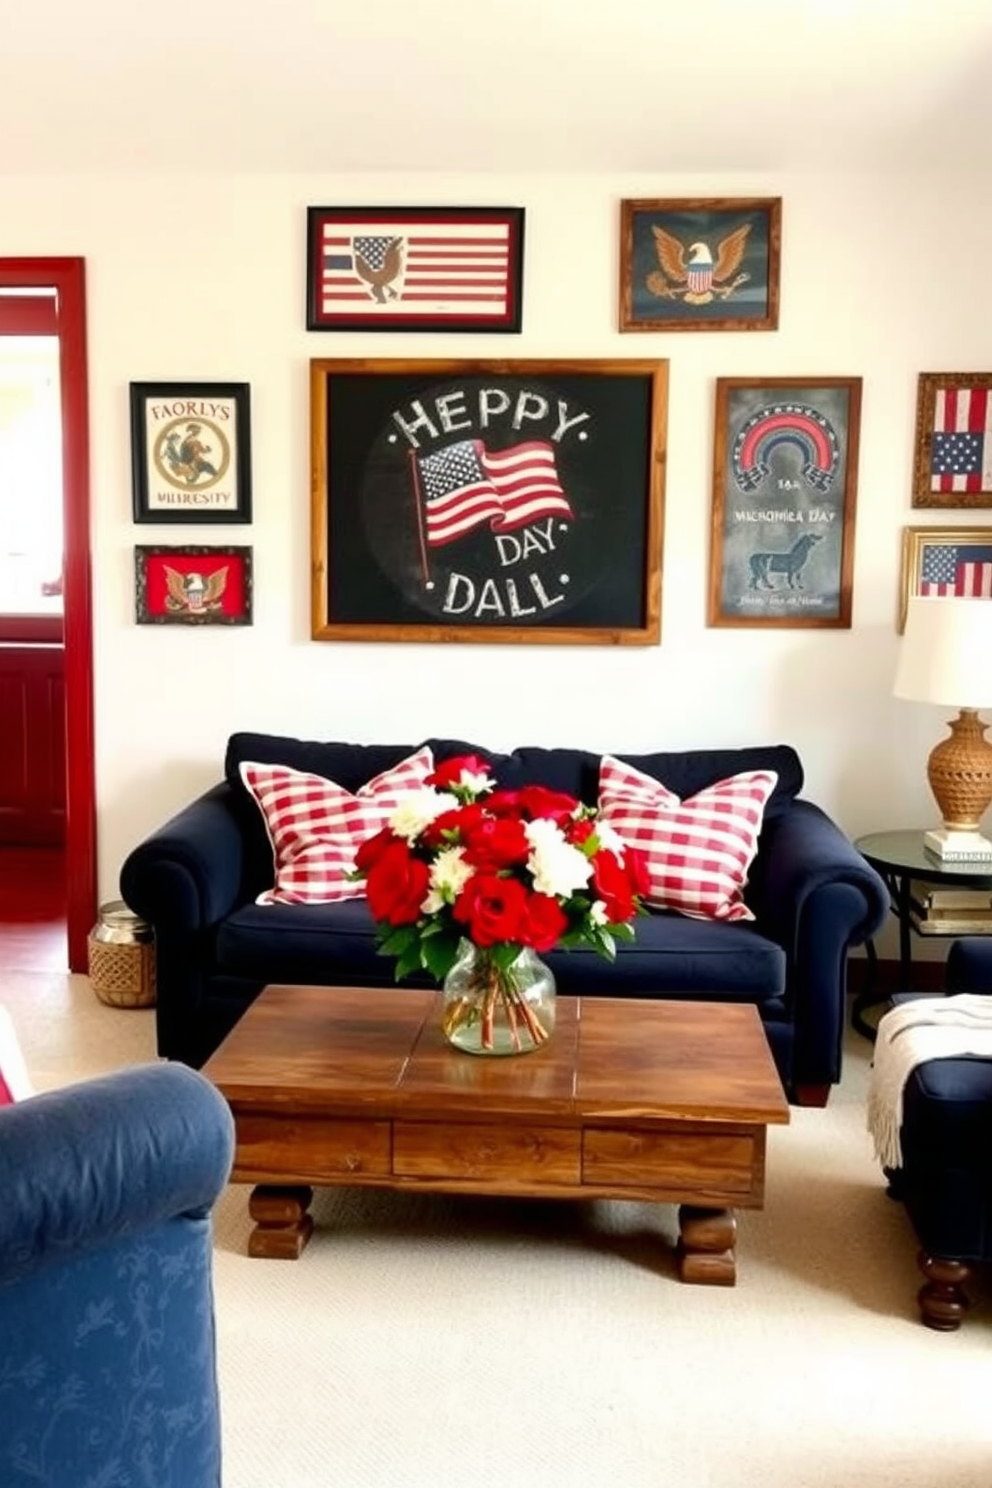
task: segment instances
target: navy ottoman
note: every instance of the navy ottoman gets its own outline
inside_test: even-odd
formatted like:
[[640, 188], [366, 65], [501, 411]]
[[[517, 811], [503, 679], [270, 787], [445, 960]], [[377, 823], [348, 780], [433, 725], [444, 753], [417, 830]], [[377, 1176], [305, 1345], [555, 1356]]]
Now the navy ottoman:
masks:
[[[926, 1279], [917, 1296], [922, 1320], [929, 1327], [948, 1332], [958, 1328], [968, 1304], [965, 1284], [974, 1265], [992, 1260], [992, 1060], [974, 1057], [936, 1059], [916, 1066], [904, 1088], [901, 1136], [903, 1168], [886, 1171], [890, 1195], [904, 1204], [920, 1243], [919, 1264]], [[948, 991], [992, 993], [992, 940], [974, 937], [953, 943], [948, 959]]]

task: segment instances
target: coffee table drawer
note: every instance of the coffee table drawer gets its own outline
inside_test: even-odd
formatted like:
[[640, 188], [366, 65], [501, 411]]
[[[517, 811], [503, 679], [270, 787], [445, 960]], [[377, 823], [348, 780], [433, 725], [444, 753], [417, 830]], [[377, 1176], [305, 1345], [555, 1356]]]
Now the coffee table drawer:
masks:
[[602, 1128], [584, 1132], [582, 1175], [584, 1184], [626, 1186], [650, 1185], [674, 1190], [703, 1185], [728, 1193], [750, 1194], [754, 1184], [757, 1156], [754, 1135], [750, 1133], [705, 1134], [698, 1132], [666, 1132], [658, 1133]]
[[358, 1121], [345, 1119], [313, 1118], [287, 1119], [262, 1115], [250, 1115], [237, 1117], [235, 1176], [238, 1181], [284, 1181], [287, 1174], [296, 1180], [315, 1183], [339, 1181], [342, 1177], [387, 1177], [390, 1173], [390, 1125], [388, 1121]]
[[505, 1125], [397, 1121], [394, 1125], [393, 1170], [397, 1176], [487, 1182], [504, 1181], [579, 1184], [581, 1164], [579, 1132], [561, 1129]]

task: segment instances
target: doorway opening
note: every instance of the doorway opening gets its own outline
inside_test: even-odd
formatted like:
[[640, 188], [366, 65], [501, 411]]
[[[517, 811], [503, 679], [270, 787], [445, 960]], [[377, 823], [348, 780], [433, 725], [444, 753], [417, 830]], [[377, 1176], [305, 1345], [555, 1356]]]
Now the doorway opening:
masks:
[[[6, 746], [14, 765], [0, 820], [0, 844], [4, 833], [4, 816], [17, 853], [61, 839], [64, 865], [67, 960], [71, 971], [86, 971], [88, 934], [96, 915], [96, 851], [92, 633], [89, 528], [88, 418], [84, 261], [79, 258], [0, 258], [0, 363], [7, 348], [20, 370], [0, 382], [0, 430], [7, 429], [0, 475], [7, 519], [0, 555], [0, 646], [8, 719], [15, 719]], [[19, 782], [27, 802], [14, 799]]]

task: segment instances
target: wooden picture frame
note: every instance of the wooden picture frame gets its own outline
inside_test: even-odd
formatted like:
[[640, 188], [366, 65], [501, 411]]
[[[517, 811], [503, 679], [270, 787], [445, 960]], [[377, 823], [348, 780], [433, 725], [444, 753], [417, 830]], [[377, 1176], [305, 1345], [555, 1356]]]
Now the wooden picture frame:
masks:
[[541, 360], [497, 361], [344, 359], [311, 361], [312, 569], [312, 639], [324, 641], [461, 642], [648, 645], [659, 641], [668, 362]]
[[683, 331], [776, 331], [779, 314], [782, 198], [689, 198], [685, 199], [626, 199], [621, 202], [619, 324], [620, 332]]
[[913, 472], [912, 506], [916, 508], [976, 509], [992, 507], [992, 373], [921, 373], [918, 380]]
[[851, 627], [855, 518], [862, 381], [852, 377], [794, 377], [786, 378], [725, 378], [717, 380], [708, 617], [710, 627]]
[[521, 328], [524, 208], [309, 207], [307, 222], [307, 329], [313, 331], [347, 330], [517, 333]]
[[965, 528], [961, 527], [907, 526], [903, 532], [899, 611], [896, 629], [900, 635], [904, 631], [909, 597], [918, 595], [992, 599], [992, 524], [984, 527]]
[[253, 606], [252, 548], [248, 546], [174, 546], [136, 545], [134, 551], [136, 620], [138, 624], [229, 625], [251, 625]]

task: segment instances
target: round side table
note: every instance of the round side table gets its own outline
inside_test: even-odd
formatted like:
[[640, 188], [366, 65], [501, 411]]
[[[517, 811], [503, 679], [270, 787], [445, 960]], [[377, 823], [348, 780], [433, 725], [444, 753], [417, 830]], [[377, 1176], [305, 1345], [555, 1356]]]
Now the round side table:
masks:
[[[912, 962], [911, 936], [919, 933], [912, 922], [911, 885], [914, 880], [934, 885], [992, 891], [992, 860], [945, 862], [924, 848], [924, 828], [869, 833], [856, 839], [854, 845], [883, 878], [889, 891], [891, 912], [896, 916], [899, 928], [899, 985], [901, 993], [911, 991]], [[874, 1040], [876, 1030], [863, 1019], [866, 1009], [885, 999], [876, 989], [877, 955], [873, 940], [866, 945], [869, 967], [867, 985], [856, 997], [852, 1009], [852, 1025], [864, 1036]], [[956, 929], [927, 933], [955, 938], [966, 932]]]

